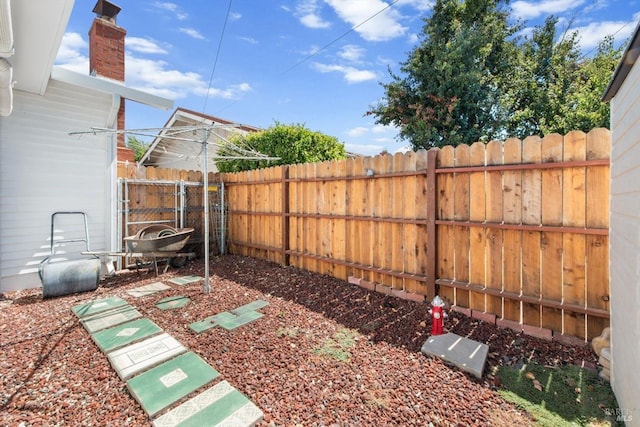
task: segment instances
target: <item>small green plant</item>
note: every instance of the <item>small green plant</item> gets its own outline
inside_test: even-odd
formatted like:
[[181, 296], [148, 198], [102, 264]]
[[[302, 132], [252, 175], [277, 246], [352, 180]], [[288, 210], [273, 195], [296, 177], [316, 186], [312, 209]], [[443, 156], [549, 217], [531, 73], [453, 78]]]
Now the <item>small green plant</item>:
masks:
[[331, 337], [324, 340], [322, 346], [314, 348], [312, 352], [317, 355], [330, 357], [343, 362], [348, 362], [351, 356], [349, 349], [353, 347], [358, 336], [357, 332], [350, 330], [346, 328], [342, 328]]
[[291, 338], [296, 337], [299, 333], [300, 331], [298, 327], [294, 328], [287, 327], [283, 328], [279, 328], [276, 332], [277, 337], [287, 337]]
[[618, 425], [615, 420], [610, 419], [607, 414], [614, 413], [618, 406], [614, 395], [609, 384], [600, 378], [594, 372], [572, 365], [560, 367], [547, 367], [534, 364], [530, 364], [518, 369], [511, 367], [499, 367], [496, 373], [501, 385], [499, 392], [503, 398], [529, 413], [539, 426], [567, 426]]

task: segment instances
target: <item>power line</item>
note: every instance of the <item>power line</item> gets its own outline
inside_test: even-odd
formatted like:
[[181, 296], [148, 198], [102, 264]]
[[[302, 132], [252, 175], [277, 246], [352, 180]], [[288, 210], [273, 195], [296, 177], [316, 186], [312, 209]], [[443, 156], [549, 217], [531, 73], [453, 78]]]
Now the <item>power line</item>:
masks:
[[202, 112], [204, 115], [206, 108], [210, 90], [211, 88], [212, 82], [217, 64], [226, 27], [230, 13], [231, 8], [233, 0], [229, 0], [228, 6], [223, 26], [216, 53], [208, 85], [205, 98], [203, 107]]
[[281, 74], [285, 74], [292, 70], [329, 47], [349, 34], [372, 19], [388, 9], [395, 4], [401, 0], [394, 0], [383, 8], [360, 23], [350, 28], [350, 29], [333, 40], [310, 54], [281, 73]]

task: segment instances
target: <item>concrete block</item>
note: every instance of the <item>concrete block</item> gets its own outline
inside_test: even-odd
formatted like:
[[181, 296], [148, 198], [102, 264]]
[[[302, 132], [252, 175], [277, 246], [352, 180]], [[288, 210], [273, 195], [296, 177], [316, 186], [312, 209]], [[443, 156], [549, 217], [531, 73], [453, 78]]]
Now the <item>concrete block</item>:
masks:
[[390, 295], [391, 293], [392, 288], [388, 286], [380, 284], [375, 284], [375, 291], [385, 295]]
[[472, 309], [455, 305], [451, 307], [451, 310], [465, 315], [469, 317], [471, 317], [472, 313]]
[[571, 335], [565, 334], [558, 334], [553, 334], [553, 340], [554, 340], [566, 345], [582, 347], [586, 346], [586, 342], [583, 338], [579, 338]]
[[360, 283], [362, 279], [354, 276], [349, 276], [348, 279], [348, 283], [356, 285], [360, 285]]
[[496, 320], [496, 323], [499, 327], [512, 329], [516, 332], [522, 332], [523, 328], [522, 324], [516, 321], [511, 320], [502, 318]]
[[359, 286], [363, 288], [371, 291], [375, 291], [376, 289], [376, 285], [374, 282], [370, 282], [363, 279], [361, 279], [359, 285]]
[[538, 338], [546, 340], [551, 341], [553, 337], [553, 333], [550, 329], [537, 327], [530, 325], [525, 324], [523, 327], [523, 332], [528, 335]]
[[440, 358], [446, 362], [451, 363], [462, 370], [470, 373], [478, 378], [482, 377], [484, 367], [488, 353], [488, 345], [451, 333], [446, 333], [448, 334], [432, 336], [423, 344], [421, 351], [423, 354]]
[[406, 292], [405, 295], [406, 298], [405, 299], [416, 302], [423, 303], [425, 302], [425, 295], [420, 294], [416, 293]]
[[495, 324], [496, 322], [496, 315], [492, 313], [489, 313], [477, 310], [472, 310], [472, 314], [471, 317], [475, 318], [480, 320], [491, 324]]

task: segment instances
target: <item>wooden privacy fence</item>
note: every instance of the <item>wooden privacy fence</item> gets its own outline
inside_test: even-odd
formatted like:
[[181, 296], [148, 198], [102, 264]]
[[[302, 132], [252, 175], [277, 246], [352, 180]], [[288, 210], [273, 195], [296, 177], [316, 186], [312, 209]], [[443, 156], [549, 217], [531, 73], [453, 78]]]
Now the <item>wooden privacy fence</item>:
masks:
[[572, 132], [565, 136], [554, 134], [542, 138], [513, 139], [401, 154], [358, 158], [341, 161], [285, 166], [232, 174], [212, 174], [209, 180], [225, 182], [229, 215], [228, 246], [231, 252], [294, 266], [343, 279], [360, 278], [391, 294], [424, 295], [430, 299], [436, 291], [455, 305], [498, 317], [504, 321], [589, 339], [599, 334], [609, 319], [608, 229], [609, 225], [609, 130], [595, 129], [588, 133]]

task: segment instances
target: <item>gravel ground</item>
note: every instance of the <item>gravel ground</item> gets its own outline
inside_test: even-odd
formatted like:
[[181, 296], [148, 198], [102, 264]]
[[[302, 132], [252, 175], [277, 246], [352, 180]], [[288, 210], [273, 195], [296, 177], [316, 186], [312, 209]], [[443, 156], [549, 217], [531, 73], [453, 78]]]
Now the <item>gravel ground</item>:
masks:
[[[119, 295], [189, 349], [197, 353], [264, 412], [263, 426], [285, 426], [480, 425], [531, 425], [529, 417], [501, 399], [495, 390], [498, 383], [490, 373], [495, 366], [530, 360], [549, 365], [597, 361], [589, 348], [567, 346], [526, 336], [452, 312], [445, 325], [448, 330], [488, 344], [490, 348], [484, 377], [480, 381], [437, 360], [423, 356], [419, 350], [430, 334], [429, 305], [382, 296], [337, 279], [263, 261], [236, 256], [225, 256], [211, 259], [211, 292], [204, 295], [202, 282], [184, 286], [173, 285], [171, 290], [137, 299], [125, 293], [138, 286], [188, 274], [203, 275], [203, 262], [192, 261], [159, 277], [145, 270], [120, 273], [101, 282], [97, 291], [44, 300], [39, 289], [0, 295], [0, 425], [17, 426], [91, 425], [102, 426], [148, 426], [151, 422], [71, 311], [72, 306], [93, 299]], [[230, 332], [217, 327], [197, 335], [188, 328], [188, 324], [261, 298], [270, 304], [260, 310], [265, 317]], [[184, 308], [162, 311], [155, 307], [156, 301], [171, 295], [187, 295], [192, 301]]]

